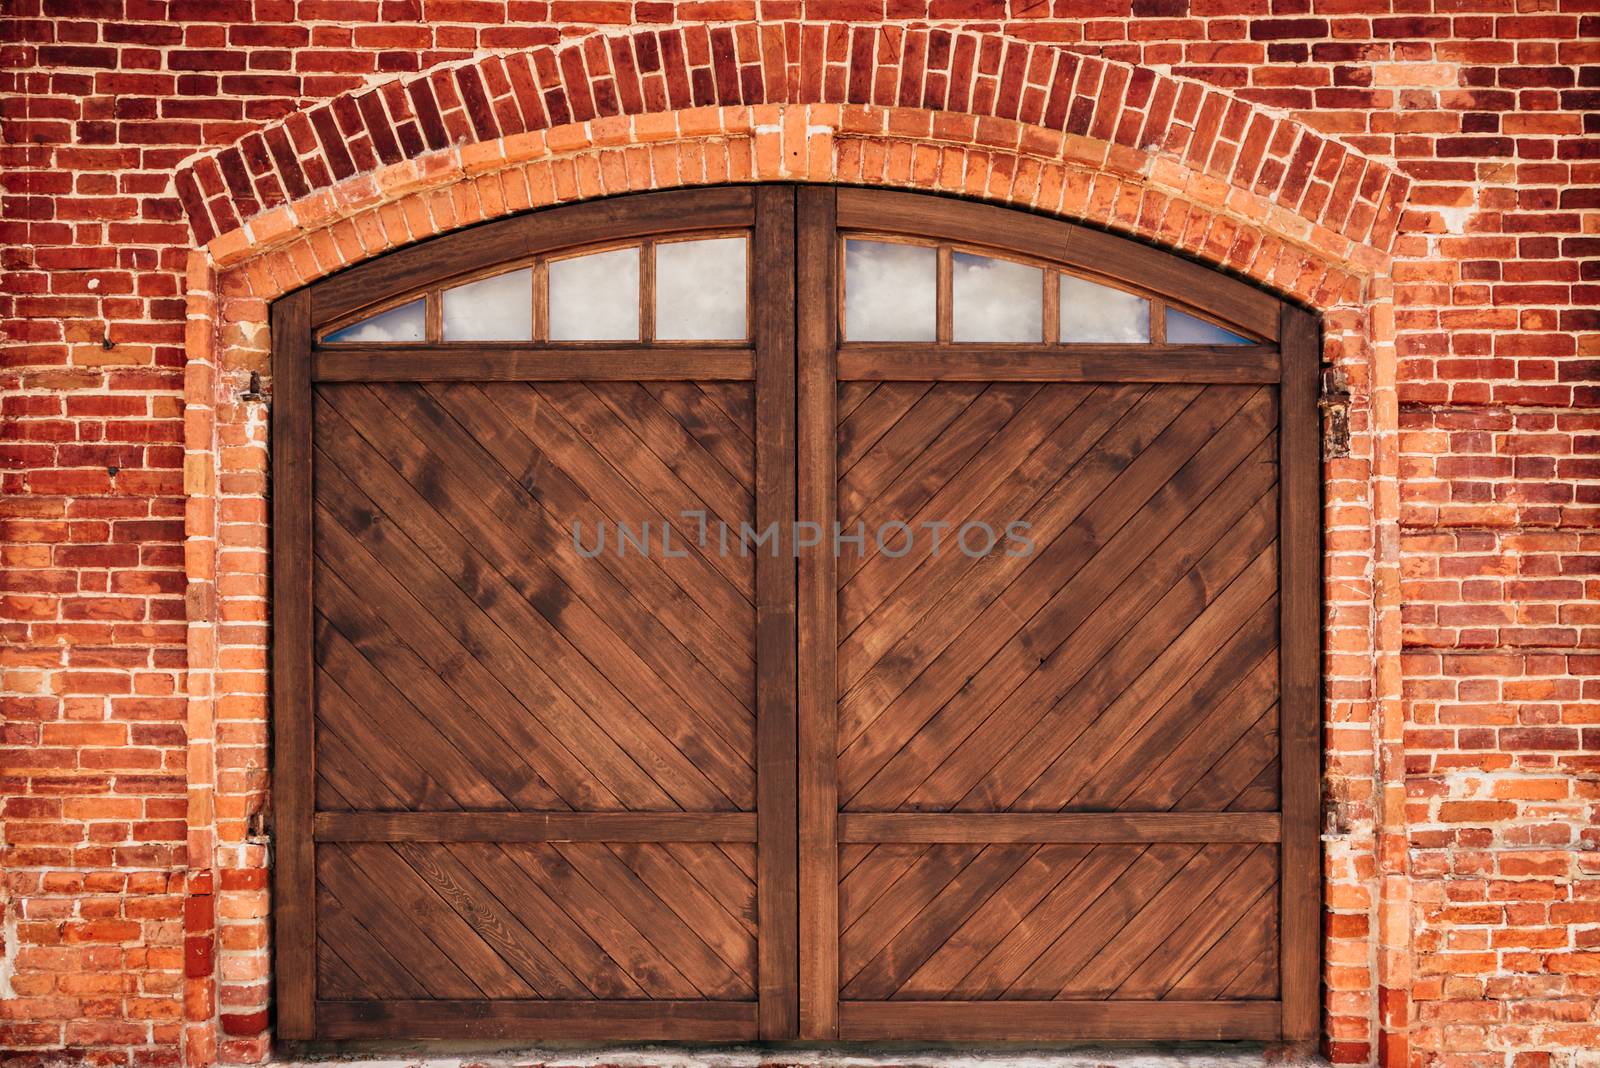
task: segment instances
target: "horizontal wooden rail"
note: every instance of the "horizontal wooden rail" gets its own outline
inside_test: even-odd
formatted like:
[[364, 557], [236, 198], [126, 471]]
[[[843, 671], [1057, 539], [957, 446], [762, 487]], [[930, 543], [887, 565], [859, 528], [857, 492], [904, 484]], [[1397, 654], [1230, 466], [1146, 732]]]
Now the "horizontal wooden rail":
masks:
[[1078, 345], [1053, 346], [917, 345], [862, 343], [839, 349], [838, 376], [840, 380], [985, 381], [1086, 381], [1221, 384], [1268, 384], [1280, 381], [1279, 351], [1273, 346], [1100, 346]]
[[1222, 813], [1162, 812], [1120, 813], [841, 813], [839, 817], [839, 841], [855, 843], [1007, 843], [1267, 843], [1281, 840], [1280, 814], [1255, 812]]
[[935, 1040], [951, 1036], [978, 1041], [1041, 1041], [1087, 1039], [1150, 1039], [1273, 1040], [1280, 1035], [1280, 1001], [1022, 1001], [994, 1000], [973, 1002], [897, 1000], [885, 1002], [840, 1001], [839, 1038], [846, 1040]]
[[431, 345], [348, 348], [325, 346], [312, 350], [312, 379], [318, 382], [504, 381], [554, 381], [749, 380], [754, 378], [754, 353], [748, 348], [713, 347], [679, 348], [579, 348], [548, 345], [505, 347]]
[[314, 838], [320, 842], [750, 842], [756, 841], [756, 815], [749, 812], [685, 813], [602, 812], [598, 813], [496, 812], [319, 812], [314, 819]]
[[401, 1033], [408, 1038], [489, 1038], [641, 1040], [665, 1038], [712, 1041], [748, 1040], [757, 1038], [757, 1006], [755, 1002], [650, 1000], [569, 1001], [513, 1000], [440, 1000], [320, 1001], [315, 1006], [319, 1037], [348, 1039], [389, 1038]]

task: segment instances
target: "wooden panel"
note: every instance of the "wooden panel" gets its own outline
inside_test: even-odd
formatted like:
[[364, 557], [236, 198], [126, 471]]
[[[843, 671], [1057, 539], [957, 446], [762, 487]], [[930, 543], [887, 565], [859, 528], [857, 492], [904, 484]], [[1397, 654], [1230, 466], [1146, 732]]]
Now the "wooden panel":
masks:
[[288, 1039], [311, 1038], [316, 987], [313, 848], [311, 831], [317, 770], [313, 720], [314, 671], [311, 652], [313, 622], [312, 513], [313, 413], [309, 372], [310, 295], [303, 289], [278, 300], [272, 310], [274, 401], [272, 407], [272, 518], [274, 655], [272, 661], [274, 763], [273, 776], [275, 852], [274, 873], [274, 969], [279, 991], [277, 1033]]
[[[1258, 961], [1275, 962], [1278, 948], [1274, 924], [1259, 924], [1257, 914], [1275, 911], [1277, 847], [1248, 843], [1117, 845], [1009, 843], [876, 846], [854, 865], [840, 887], [840, 972], [842, 1000], [933, 1000], [1042, 1001], [1085, 998], [1165, 998], [1175, 989], [1188, 1001], [1198, 979], [1215, 978], [1209, 997], [1220, 998], [1234, 978]], [[1246, 997], [1273, 997], [1275, 975], [1252, 980]]]
[[[836, 561], [832, 552], [818, 545], [800, 554], [798, 562], [798, 675], [799, 933], [799, 1037], [810, 1040], [837, 1038], [838, 1022], [835, 737]], [[806, 186], [797, 193], [797, 305], [806, 312], [799, 318], [797, 388], [798, 519], [820, 533], [828, 531], [836, 511], [836, 307], [834, 189]]]
[[[932, 414], [929, 399], [967, 387], [936, 384], [913, 403], [895, 406], [893, 431], [852, 430], [876, 418], [870, 398], [841, 425], [841, 456], [861, 455], [840, 477], [840, 522], [854, 523], [847, 500], [875, 501], [908, 485], [920, 488], [916, 497], [896, 496], [897, 509], [921, 523], [936, 518], [954, 530], [979, 521], [999, 532], [1018, 519], [1030, 524], [1031, 554], [999, 547], [980, 559], [924, 538], [897, 560], [871, 545], [841, 587], [839, 784], [846, 811], [1097, 809], [1146, 764], [1123, 757], [1124, 750], [1154, 759], [1230, 698], [1233, 681], [1276, 650], [1274, 404], [1271, 390], [1232, 386], [1101, 387], [1085, 400], [1082, 391], [1060, 385], [987, 408], [980, 427]], [[1226, 770], [1225, 797], [1179, 803], [1227, 808], [1276, 755], [1267, 751], [1257, 767], [1202, 761], [1198, 750], [1191, 764], [1166, 769], [1187, 791]], [[875, 465], [883, 454], [917, 457], [907, 465]], [[995, 395], [968, 395], [970, 413]], [[868, 523], [885, 514], [867, 508]]]
[[[747, 466], [729, 469], [717, 455], [753, 449], [750, 425], [680, 420], [705, 398], [695, 383], [662, 384], [656, 393], [678, 396], [677, 413], [639, 384], [321, 385], [317, 393], [319, 614], [318, 667], [338, 685], [318, 691], [318, 721], [331, 735], [359, 739], [404, 729], [404, 749], [376, 746], [327, 753], [324, 777], [383, 784], [393, 803], [367, 797], [359, 807], [405, 809], [752, 810], [755, 802], [754, 560], [695, 545], [679, 514], [697, 510], [736, 529], [755, 520]], [[618, 544], [619, 522], [636, 535], [650, 529], [650, 554]], [[663, 516], [674, 519], [676, 540], [664, 540]], [[599, 543], [602, 523], [609, 533], [604, 552], [585, 558]]]
[[940, 1002], [844, 1003], [841, 1007], [841, 1037], [857, 1040], [927, 1040], [953, 1038], [981, 1041], [1058, 1041], [1088, 1039], [1150, 1040], [1268, 1040], [1277, 1038], [1277, 1002], [1167, 1003], [1154, 1013], [1147, 1002], [1110, 1002], [1100, 1001], [996, 1004], [987, 1002], [963, 1003]]
[[1053, 813], [849, 813], [839, 815], [839, 842], [986, 843], [1277, 842], [1281, 836], [1278, 813], [1197, 813], [1175, 812]]
[[648, 1040], [671, 1036], [688, 1041], [737, 1041], [757, 1038], [755, 1005], [693, 1001], [601, 1002], [568, 1003], [529, 1001], [482, 1002], [481, 1001], [396, 1001], [324, 1002], [316, 1008], [320, 1032], [332, 1039], [387, 1039], [401, 1032], [420, 1038], [520, 1039], [531, 1040]]
[[397, 812], [320, 812], [315, 818], [315, 837], [318, 842], [756, 842], [756, 817], [754, 813], [534, 813], [476, 812], [466, 819], [455, 813]]
[[987, 345], [919, 347], [879, 344], [852, 345], [838, 354], [840, 380], [913, 381], [1107, 382], [1274, 383], [1280, 376], [1277, 348], [1267, 346], [1180, 347], [1176, 346], [1074, 346], [1050, 349]]
[[312, 359], [312, 375], [317, 382], [414, 382], [750, 380], [754, 378], [754, 358], [749, 350], [722, 348], [649, 349], [433, 345], [403, 348], [318, 349]]
[[1320, 330], [1312, 315], [1286, 306], [1283, 312], [1284, 381], [1282, 388], [1282, 552], [1280, 561], [1282, 650], [1280, 671], [1282, 735], [1281, 785], [1284, 828], [1282, 896], [1284, 1038], [1306, 1042], [1316, 1037], [1320, 1013], [1321, 853], [1320, 842], [1321, 754], [1321, 711], [1320, 672], [1322, 568], [1321, 519], [1320, 419], [1317, 404], [1320, 364]]
[[757, 529], [778, 531], [774, 551], [763, 551], [756, 558], [755, 592], [758, 675], [756, 697], [758, 738], [759, 909], [762, 920], [759, 1036], [769, 1040], [793, 1037], [798, 1030], [798, 942], [796, 767], [796, 574], [793, 545], [796, 498], [794, 240], [795, 204], [793, 189], [769, 186], [757, 192], [755, 237], [753, 242], [756, 357], [756, 423], [761, 429], [756, 445], [755, 518]]
[[326, 924], [319, 934], [331, 973], [336, 962], [357, 979], [357, 990], [377, 990], [407, 976], [431, 997], [512, 1000], [672, 999], [754, 1001], [755, 993], [755, 886], [737, 864], [726, 863], [724, 851], [751, 853], [751, 846], [574, 843], [329, 843], [318, 847], [319, 909], [349, 915], [355, 923], [348, 929]]

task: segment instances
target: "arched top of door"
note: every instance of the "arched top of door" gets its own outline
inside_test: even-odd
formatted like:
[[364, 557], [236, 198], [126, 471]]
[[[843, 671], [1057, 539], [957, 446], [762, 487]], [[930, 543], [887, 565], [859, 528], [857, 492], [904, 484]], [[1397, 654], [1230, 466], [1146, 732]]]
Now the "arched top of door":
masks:
[[[763, 254], [756, 236], [756, 187], [745, 185], [647, 193], [556, 207], [484, 224], [407, 246], [309, 286], [309, 324], [317, 349], [350, 351], [381, 347], [521, 346], [729, 348], [745, 347], [752, 261]], [[870, 345], [876, 342], [1046, 347], [1271, 348], [1277, 343], [1283, 302], [1258, 288], [1178, 255], [1098, 230], [1013, 209], [919, 193], [839, 186], [837, 196], [841, 343]]]

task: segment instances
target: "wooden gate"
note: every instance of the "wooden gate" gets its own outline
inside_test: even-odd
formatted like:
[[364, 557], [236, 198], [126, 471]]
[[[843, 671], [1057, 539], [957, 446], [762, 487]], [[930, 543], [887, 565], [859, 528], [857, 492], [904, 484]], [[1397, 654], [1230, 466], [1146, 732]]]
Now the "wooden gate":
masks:
[[[1312, 1038], [1318, 1017], [1318, 509], [1315, 322], [1246, 285], [1118, 238], [995, 208], [878, 191], [767, 187], [648, 195], [508, 220], [396, 253], [285, 298], [274, 307], [274, 739], [278, 1033], [285, 1038], [449, 1037], [747, 1039]], [[666, 314], [683, 289], [663, 248], [745, 241], [749, 297], [740, 337], [706, 334], [732, 306]], [[637, 330], [617, 341], [599, 304], [574, 339], [561, 301], [608, 300], [637, 249]], [[488, 340], [462, 294], [486, 283], [529, 303], [526, 337]], [[1144, 323], [1137, 338], [1085, 339], [1127, 323], [1073, 310], [1103, 303]], [[585, 291], [579, 255], [614, 255]], [[896, 302], [887, 318], [869, 307], [879, 274]]]

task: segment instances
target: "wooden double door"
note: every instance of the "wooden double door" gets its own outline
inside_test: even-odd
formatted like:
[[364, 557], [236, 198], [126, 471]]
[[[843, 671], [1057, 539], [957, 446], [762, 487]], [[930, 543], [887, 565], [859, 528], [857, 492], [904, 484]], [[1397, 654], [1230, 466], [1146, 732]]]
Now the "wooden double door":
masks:
[[535, 213], [406, 248], [281, 299], [273, 308], [275, 970], [277, 1033], [287, 1039], [417, 1038], [726, 1040], [1312, 1038], [1318, 1021], [1318, 510], [1315, 323], [1304, 313], [1194, 264], [1088, 229], [986, 206], [874, 190], [768, 186], [653, 194]]

